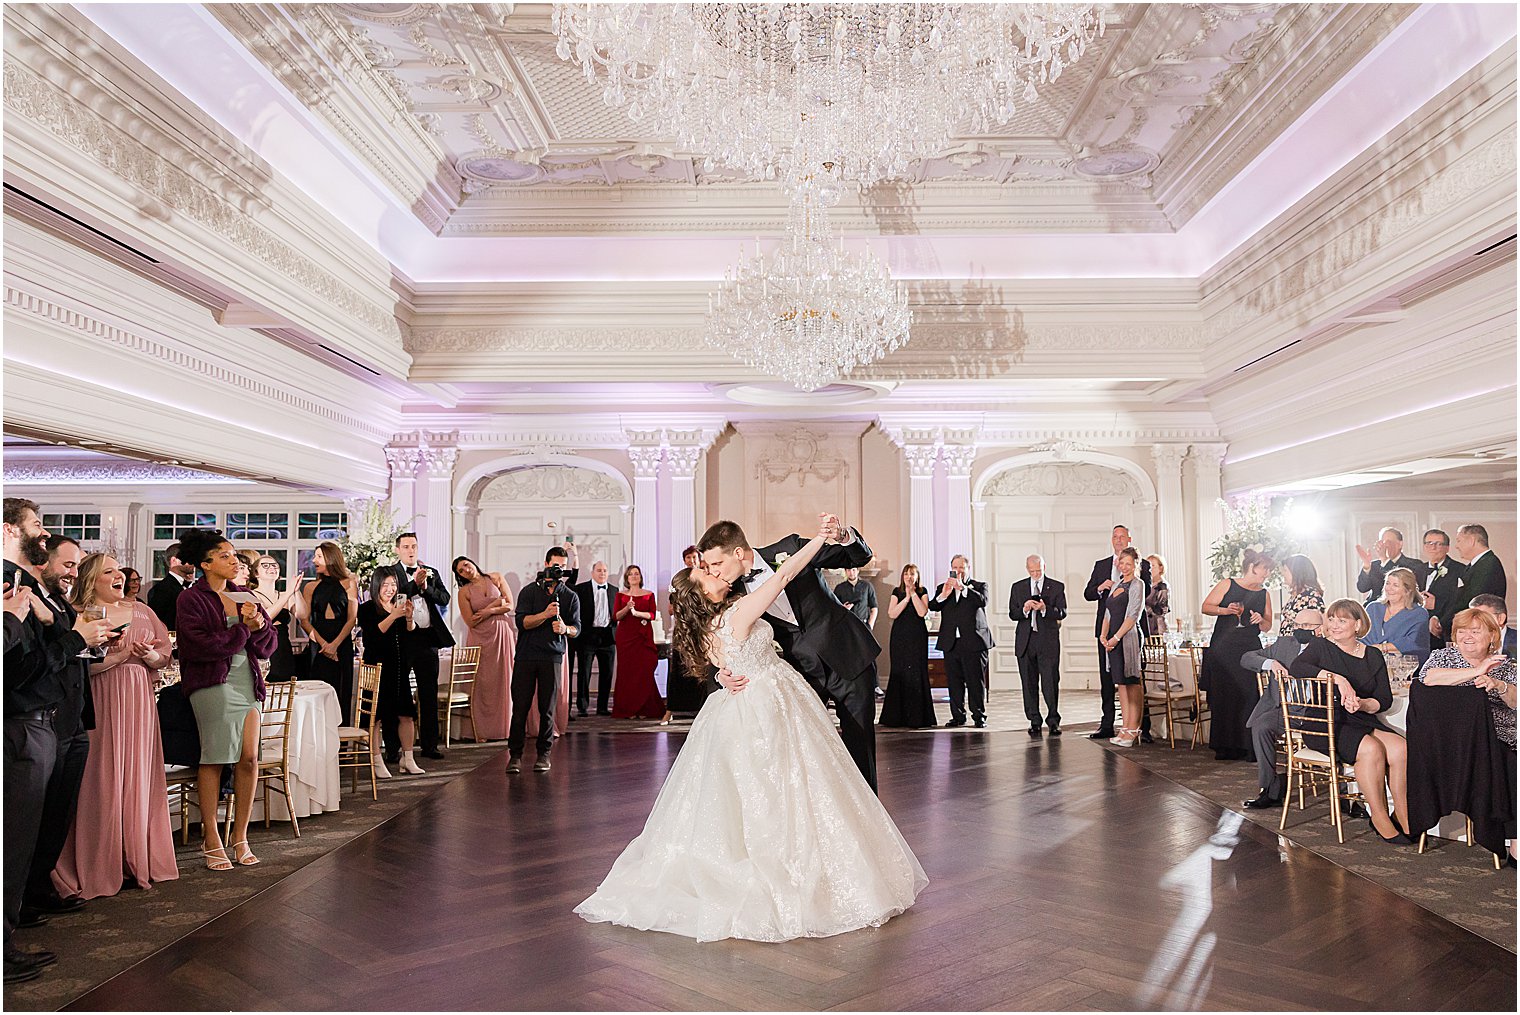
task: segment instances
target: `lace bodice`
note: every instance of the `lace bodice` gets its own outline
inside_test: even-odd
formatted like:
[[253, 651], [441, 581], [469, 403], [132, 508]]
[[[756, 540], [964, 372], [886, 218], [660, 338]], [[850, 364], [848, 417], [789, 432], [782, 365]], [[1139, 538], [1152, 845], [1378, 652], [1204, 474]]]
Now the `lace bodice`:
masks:
[[731, 609], [721, 617], [716, 633], [723, 664], [735, 673], [752, 676], [763, 673], [775, 673], [771, 668], [779, 663], [783, 669], [790, 669], [776, 652], [773, 641], [773, 627], [763, 618], [756, 620], [747, 638], [741, 641], [736, 637], [729, 624], [732, 614]]

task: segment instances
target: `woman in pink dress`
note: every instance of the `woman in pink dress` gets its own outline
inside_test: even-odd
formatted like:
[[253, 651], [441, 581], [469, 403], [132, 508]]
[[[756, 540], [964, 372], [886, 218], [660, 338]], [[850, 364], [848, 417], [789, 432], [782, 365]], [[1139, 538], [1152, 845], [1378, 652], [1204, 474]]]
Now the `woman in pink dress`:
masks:
[[612, 713], [615, 718], [659, 718], [667, 716], [665, 704], [653, 677], [658, 659], [651, 624], [657, 609], [654, 593], [643, 588], [641, 568], [629, 564], [623, 575], [623, 591], [618, 592], [614, 601], [614, 614], [617, 620], [614, 695]]
[[120, 638], [109, 644], [105, 658], [90, 665], [90, 679], [96, 720], [78, 800], [77, 816], [52, 877], [60, 896], [88, 899], [117, 894], [129, 876], [142, 888], [178, 877], [168, 802], [158, 715], [153, 691], [154, 673], [171, 661], [168, 630], [145, 603], [122, 604], [125, 577], [113, 556], [93, 552], [81, 561], [73, 601], [77, 608], [104, 606], [112, 623], [128, 625]]
[[469, 557], [461, 556], [454, 561], [453, 572], [461, 592], [457, 602], [467, 629], [465, 644], [482, 648], [471, 699], [471, 714], [477, 742], [507, 739], [511, 715], [510, 685], [515, 644], [515, 625], [512, 620], [513, 600], [503, 576], [497, 572], [483, 573]]

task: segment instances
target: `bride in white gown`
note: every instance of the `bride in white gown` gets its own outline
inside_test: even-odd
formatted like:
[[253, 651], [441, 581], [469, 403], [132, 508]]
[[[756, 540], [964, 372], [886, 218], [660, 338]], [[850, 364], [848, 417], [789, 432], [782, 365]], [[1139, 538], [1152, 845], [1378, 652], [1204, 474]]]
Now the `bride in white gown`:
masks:
[[767, 941], [829, 936], [881, 924], [910, 907], [928, 882], [920, 864], [849, 756], [815, 690], [775, 652], [764, 611], [834, 532], [826, 515], [822, 532], [777, 569], [776, 577], [748, 595], [735, 595], [723, 580], [691, 568], [676, 574], [673, 585], [683, 623], [698, 625], [684, 633], [693, 659], [704, 657], [750, 679], [743, 690], [711, 694], [695, 720], [640, 835], [627, 846], [595, 893], [574, 910], [586, 920], [684, 935], [704, 942], [732, 938]]

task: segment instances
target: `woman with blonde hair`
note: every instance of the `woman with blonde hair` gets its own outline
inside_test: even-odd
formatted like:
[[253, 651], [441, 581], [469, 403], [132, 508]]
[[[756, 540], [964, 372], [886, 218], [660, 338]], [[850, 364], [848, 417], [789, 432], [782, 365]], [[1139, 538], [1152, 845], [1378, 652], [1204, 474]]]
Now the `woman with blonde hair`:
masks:
[[313, 556], [313, 564], [318, 580], [306, 584], [302, 590], [302, 624], [316, 650], [310, 662], [310, 678], [323, 680], [334, 687], [338, 695], [343, 724], [349, 724], [353, 691], [354, 647], [351, 635], [358, 618], [358, 583], [347, 568], [342, 549], [336, 542], [326, 541], [318, 545]]
[[[1361, 603], [1347, 597], [1332, 602], [1326, 610], [1322, 637], [1312, 640], [1288, 667], [1291, 678], [1331, 678], [1340, 710], [1335, 713], [1336, 743], [1331, 747], [1324, 737], [1305, 736], [1306, 746], [1335, 756], [1341, 763], [1354, 765], [1357, 784], [1366, 799], [1372, 829], [1388, 844], [1409, 844], [1407, 780], [1407, 751], [1403, 737], [1379, 724], [1374, 716], [1390, 708], [1393, 698], [1384, 657], [1362, 641], [1371, 624]], [[1391, 795], [1394, 817], [1389, 816], [1388, 799]]]
[[1415, 656], [1422, 664], [1430, 653], [1429, 614], [1420, 603], [1418, 586], [1414, 572], [1406, 568], [1394, 568], [1386, 573], [1382, 597], [1366, 606], [1370, 627], [1363, 641], [1385, 653], [1397, 653]]
[[90, 663], [90, 688], [96, 719], [79, 794], [77, 812], [52, 878], [61, 897], [89, 899], [117, 894], [129, 876], [138, 887], [147, 889], [154, 883], [178, 878], [168, 806], [161, 739], [153, 685], [156, 672], [171, 661], [168, 631], [146, 603], [124, 603], [125, 576], [112, 555], [92, 552], [81, 561], [72, 599], [75, 609], [103, 606], [114, 625], [127, 624], [124, 635], [110, 644], [105, 658]]

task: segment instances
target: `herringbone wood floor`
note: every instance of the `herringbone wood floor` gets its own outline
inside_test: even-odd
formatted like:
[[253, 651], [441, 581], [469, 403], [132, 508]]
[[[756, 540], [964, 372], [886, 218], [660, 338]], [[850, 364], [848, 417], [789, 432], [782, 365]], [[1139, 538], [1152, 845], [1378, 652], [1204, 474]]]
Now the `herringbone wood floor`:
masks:
[[779, 945], [731, 942], [700, 945], [678, 937], [583, 923], [571, 913], [638, 829], [683, 738], [676, 736], [575, 736], [557, 745], [552, 773], [506, 778], [501, 760], [491, 762], [77, 1000], [76, 1009], [1090, 1009], [1422, 1009], [1515, 1010], [1514, 956], [1303, 849], [1280, 854], [1275, 835], [1077, 736], [1035, 741], [1007, 735], [948, 737], [925, 734], [881, 738], [882, 796], [932, 880], [914, 909], [880, 929]]

